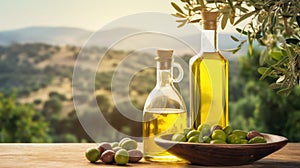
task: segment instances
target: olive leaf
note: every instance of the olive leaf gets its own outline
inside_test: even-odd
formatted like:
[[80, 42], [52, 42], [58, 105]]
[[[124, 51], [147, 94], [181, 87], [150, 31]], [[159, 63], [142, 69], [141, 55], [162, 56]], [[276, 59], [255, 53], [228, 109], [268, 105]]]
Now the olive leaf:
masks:
[[247, 13], [240, 17], [239, 20], [237, 20], [234, 24], [234, 26], [238, 24], [244, 20], [250, 17], [256, 13], [258, 11], [254, 11]]
[[191, 20], [190, 23], [198, 23], [202, 20], [200, 19], [194, 19], [196, 20]]
[[235, 10], [233, 5], [232, 0], [228, 0], [228, 3], [232, 10], [234, 11]]
[[296, 20], [299, 27], [300, 27], [300, 16], [296, 16]]
[[288, 38], [290, 39], [286, 39], [286, 43], [291, 44], [296, 44], [300, 42], [300, 40], [295, 38]]
[[180, 7], [174, 2], [171, 2], [171, 6], [172, 5], [174, 9], [176, 9], [179, 13], [184, 14], [184, 13]]
[[239, 9], [241, 12], [246, 13], [249, 11], [248, 9], [241, 6], [241, 4], [236, 4], [234, 7]]
[[188, 21], [188, 19], [183, 19], [185, 20], [177, 20], [175, 21], [180, 23], [177, 27], [179, 28], [184, 26]]
[[180, 13], [175, 13], [177, 14], [170, 14], [173, 16], [180, 18], [186, 18], [186, 16]]
[[202, 6], [197, 6], [192, 9], [194, 12], [198, 11], [202, 11], [203, 6], [202, 8]]
[[239, 39], [232, 35], [231, 36], [230, 35], [231, 39], [237, 42], [239, 42]]
[[224, 29], [225, 29], [229, 16], [229, 14], [227, 13], [223, 15], [221, 23], [221, 28]]

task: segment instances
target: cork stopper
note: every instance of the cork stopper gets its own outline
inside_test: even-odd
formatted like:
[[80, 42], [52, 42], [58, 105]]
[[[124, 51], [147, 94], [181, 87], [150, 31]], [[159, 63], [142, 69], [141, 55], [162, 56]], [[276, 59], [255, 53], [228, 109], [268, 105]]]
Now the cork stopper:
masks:
[[159, 56], [154, 59], [160, 62], [160, 69], [162, 70], [166, 69], [170, 69], [172, 64], [172, 58], [173, 60], [172, 54], [173, 56], [173, 50], [157, 50], [157, 55]]
[[217, 19], [219, 15], [219, 12], [203, 11], [202, 14], [203, 24], [203, 28], [206, 30], [216, 30], [217, 28]]

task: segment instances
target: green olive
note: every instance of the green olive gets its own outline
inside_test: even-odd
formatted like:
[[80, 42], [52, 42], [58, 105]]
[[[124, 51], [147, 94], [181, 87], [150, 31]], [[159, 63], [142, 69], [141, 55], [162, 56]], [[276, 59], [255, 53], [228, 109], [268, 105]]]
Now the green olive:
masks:
[[246, 139], [240, 139], [240, 143], [243, 144], [248, 144], [248, 140]]
[[86, 158], [91, 162], [93, 162], [91, 163], [95, 162], [100, 159], [100, 151], [96, 148], [88, 148], [85, 153]]
[[212, 140], [211, 139], [210, 144], [226, 144], [226, 142], [222, 140], [218, 139], [214, 139], [216, 140]]
[[204, 143], [210, 143], [211, 139], [210, 136], [204, 136], [202, 139]]
[[131, 140], [131, 138], [126, 137], [122, 139], [119, 141], [119, 146], [121, 146], [121, 144], [127, 140]]
[[240, 130], [235, 130], [231, 133], [236, 135], [241, 139], [246, 139], [247, 133], [247, 132]]
[[197, 136], [193, 136], [189, 138], [188, 141], [189, 142], [199, 142], [199, 137]]
[[189, 139], [193, 136], [198, 136], [199, 138], [200, 132], [201, 131], [195, 130], [191, 130], [186, 136], [187, 139]]
[[253, 138], [248, 141], [249, 144], [263, 143], [266, 143], [267, 142], [265, 138], [260, 136], [257, 136]]
[[230, 135], [232, 132], [232, 127], [231, 126], [227, 126], [222, 130], [224, 131], [226, 135]]
[[117, 163], [115, 164], [122, 165], [126, 165], [128, 163], [129, 159], [129, 153], [124, 149], [120, 149], [122, 150], [117, 151], [114, 156], [114, 161]]
[[119, 145], [119, 143], [117, 142], [112, 142], [111, 144], [110, 142], [111, 148], [118, 147]]
[[191, 131], [195, 129], [191, 128], [185, 128], [183, 133], [185, 136]]
[[173, 135], [171, 140], [173, 141], [182, 142], [186, 142], [187, 140], [186, 136], [182, 133], [177, 133]]
[[210, 129], [211, 129], [209, 124], [204, 124], [206, 123], [199, 125], [197, 129], [199, 131], [200, 131], [203, 136], [209, 135], [210, 133]]
[[227, 137], [227, 142], [230, 144], [240, 144], [241, 143], [241, 139], [235, 134], [232, 134]]
[[213, 131], [213, 132], [211, 136], [213, 140], [219, 139], [218, 140], [226, 141], [226, 133], [225, 135], [224, 131], [220, 130], [217, 130]]
[[121, 145], [122, 148], [127, 150], [136, 149], [137, 149], [137, 142], [135, 140], [129, 139], [124, 141], [123, 141]]

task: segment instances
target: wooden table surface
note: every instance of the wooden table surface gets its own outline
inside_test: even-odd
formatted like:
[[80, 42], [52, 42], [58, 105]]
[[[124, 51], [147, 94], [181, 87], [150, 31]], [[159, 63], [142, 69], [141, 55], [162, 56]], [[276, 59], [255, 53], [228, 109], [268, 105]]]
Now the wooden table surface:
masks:
[[[62, 144], [64, 143], [56, 144], [42, 144], [30, 143], [26, 144], [12, 143], [2, 143], [0, 146], [0, 168], [15, 168], [19, 167], [26, 168], [51, 168], [55, 167], [74, 168], [88, 168], [111, 167], [121, 167], [123, 166], [111, 165], [107, 165], [100, 162], [96, 164], [89, 163], [86, 159], [84, 154], [85, 150], [89, 147], [94, 147], [98, 144], [90, 143], [72, 143]], [[300, 143], [289, 143], [280, 150], [252, 164], [241, 166], [237, 166], [235, 167], [248, 168], [294, 168], [300, 168]], [[158, 163], [148, 162], [143, 160], [138, 163], [134, 164], [129, 164], [124, 167], [143, 167], [147, 168], [168, 167], [172, 167], [178, 168], [185, 167], [200, 168], [205, 166], [190, 165], [187, 163]]]

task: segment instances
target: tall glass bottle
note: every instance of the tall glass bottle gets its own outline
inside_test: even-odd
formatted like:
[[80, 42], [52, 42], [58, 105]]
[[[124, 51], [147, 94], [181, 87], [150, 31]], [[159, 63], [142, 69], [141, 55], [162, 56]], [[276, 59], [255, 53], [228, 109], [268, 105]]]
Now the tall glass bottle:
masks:
[[190, 104], [192, 123], [194, 120], [194, 127], [197, 128], [201, 123], [206, 123], [212, 126], [213, 125], [217, 124], [224, 127], [224, 126], [228, 125], [228, 62], [226, 58], [218, 51], [217, 44], [217, 22], [218, 12], [213, 12], [204, 11], [202, 14], [202, 33], [201, 40], [202, 48], [200, 53], [190, 59]]
[[183, 75], [183, 71], [179, 64], [174, 63], [174, 67], [178, 68], [180, 73], [178, 79], [173, 79], [173, 56], [172, 58], [173, 50], [157, 50], [158, 57], [156, 57], [157, 67], [157, 79], [155, 88], [151, 91], [146, 101], [144, 106], [143, 117], [143, 139], [144, 151], [145, 159], [151, 161], [158, 161], [165, 162], [178, 161], [179, 159], [169, 153], [164, 149], [155, 144], [154, 137], [161, 134], [171, 133], [182, 132], [187, 125], [187, 117], [186, 108], [182, 97], [173, 85], [173, 81], [178, 82], [182, 79]]

